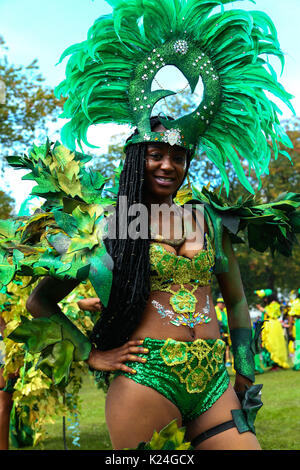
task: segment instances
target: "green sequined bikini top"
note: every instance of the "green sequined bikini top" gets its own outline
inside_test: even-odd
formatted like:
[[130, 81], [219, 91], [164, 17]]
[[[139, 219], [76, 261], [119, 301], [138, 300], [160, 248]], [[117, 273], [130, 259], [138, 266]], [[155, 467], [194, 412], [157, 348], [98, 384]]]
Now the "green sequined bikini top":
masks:
[[[159, 243], [154, 243], [150, 244], [150, 264], [151, 268], [150, 281], [151, 291], [156, 291], [167, 292], [171, 294], [169, 302], [176, 317], [170, 322], [177, 326], [181, 325], [190, 327], [192, 328], [197, 325], [207, 323], [211, 320], [205, 313], [209, 313], [209, 299], [207, 294], [207, 303], [206, 307], [199, 309], [198, 300], [195, 294], [198, 287], [203, 286], [207, 286], [211, 281], [215, 257], [215, 251], [207, 234], [205, 237], [205, 246], [191, 258], [181, 256], [171, 252]], [[163, 317], [169, 314], [158, 302], [158, 313]], [[156, 305], [157, 301], [155, 299], [151, 302]], [[179, 285], [178, 289], [174, 290], [175, 285]]]
[[169, 286], [172, 285], [194, 284], [198, 286], [205, 286], [209, 284], [211, 280], [215, 257], [215, 251], [208, 235], [205, 235], [206, 248], [202, 249], [191, 258], [178, 255], [168, 250], [159, 243], [150, 243], [151, 291], [169, 291]]

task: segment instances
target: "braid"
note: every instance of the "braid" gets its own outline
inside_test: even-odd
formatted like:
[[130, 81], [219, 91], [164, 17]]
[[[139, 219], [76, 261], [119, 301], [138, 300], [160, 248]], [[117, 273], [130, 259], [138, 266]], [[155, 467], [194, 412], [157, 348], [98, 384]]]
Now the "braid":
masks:
[[[139, 323], [150, 294], [150, 269], [149, 252], [150, 236], [146, 239], [139, 238], [133, 239], [128, 237], [127, 229], [130, 222], [129, 217], [127, 226], [119, 227], [119, 222], [123, 215], [119, 196], [127, 196], [127, 209], [133, 204], [143, 203], [143, 197], [145, 170], [145, 161], [147, 144], [141, 143], [128, 146], [123, 169], [120, 176], [119, 187], [115, 216], [116, 232], [116, 239], [108, 238], [104, 240], [108, 252], [112, 258], [114, 263], [111, 293], [107, 307], [103, 309], [100, 317], [95, 325], [90, 337], [91, 341], [95, 343], [98, 349], [103, 350], [112, 349], [121, 345], [128, 341], [131, 335]], [[151, 117], [151, 129], [161, 123], [159, 117]], [[188, 163], [186, 173], [187, 173], [191, 156], [188, 151], [187, 159]]]
[[[125, 238], [120, 237], [126, 227], [119, 227], [119, 221], [122, 216], [119, 196], [127, 196], [127, 207], [137, 203], [143, 203], [143, 185], [145, 169], [145, 144], [136, 144], [128, 147], [123, 169], [121, 174], [116, 212], [116, 239], [107, 238], [105, 242], [107, 250], [114, 262], [112, 287], [111, 294], [107, 307], [103, 309], [100, 318], [96, 324], [91, 335], [91, 339], [99, 349], [104, 350], [119, 346], [127, 341], [139, 322], [147, 302], [150, 291], [149, 239], [130, 239], [125, 232]], [[128, 226], [131, 220], [128, 216]]]

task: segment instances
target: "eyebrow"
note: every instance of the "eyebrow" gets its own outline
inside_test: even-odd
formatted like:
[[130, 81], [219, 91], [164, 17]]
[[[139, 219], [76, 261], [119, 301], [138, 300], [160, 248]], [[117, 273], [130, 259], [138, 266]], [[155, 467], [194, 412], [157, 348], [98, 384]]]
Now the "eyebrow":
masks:
[[[160, 143], [149, 143], [147, 149], [147, 150], [154, 149], [162, 149], [163, 144], [160, 145]], [[186, 150], [183, 148], [179, 146], [175, 145], [173, 148], [174, 150], [178, 152], [178, 151], [184, 153], [186, 156]]]
[[160, 148], [158, 149], [162, 148], [162, 145], [161, 145], [154, 143], [149, 143], [148, 145], [148, 149], [151, 148]]

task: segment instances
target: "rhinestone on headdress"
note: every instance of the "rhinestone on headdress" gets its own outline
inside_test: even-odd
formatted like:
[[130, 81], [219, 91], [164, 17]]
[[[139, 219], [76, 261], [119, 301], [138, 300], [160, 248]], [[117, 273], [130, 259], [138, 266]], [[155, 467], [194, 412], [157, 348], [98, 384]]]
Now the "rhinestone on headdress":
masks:
[[187, 41], [183, 40], [179, 40], [175, 42], [173, 47], [174, 47], [175, 52], [179, 53], [183, 55], [187, 53], [188, 49], [188, 45]]
[[181, 144], [181, 138], [180, 131], [176, 129], [172, 129], [165, 131], [163, 139], [163, 141], [171, 145], [172, 146]]

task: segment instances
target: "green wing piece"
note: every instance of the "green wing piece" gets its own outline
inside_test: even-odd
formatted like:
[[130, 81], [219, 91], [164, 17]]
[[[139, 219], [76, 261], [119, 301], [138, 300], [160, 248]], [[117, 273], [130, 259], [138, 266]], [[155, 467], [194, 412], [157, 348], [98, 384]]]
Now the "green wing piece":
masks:
[[250, 431], [255, 434], [255, 428], [254, 424], [257, 414], [259, 410], [263, 405], [261, 398], [261, 392], [263, 385], [261, 384], [257, 384], [247, 388], [244, 396], [241, 401], [242, 409], [238, 410], [232, 410], [233, 418], [235, 422], [240, 433]]
[[35, 318], [30, 320], [21, 315], [21, 324], [7, 336], [15, 342], [24, 344], [24, 349], [33, 354], [40, 353], [40, 357], [37, 367], [43, 371], [48, 377], [52, 379], [55, 385], [59, 385], [66, 386], [69, 382], [70, 369], [73, 361], [83, 361], [87, 359], [90, 351], [91, 345], [88, 339], [67, 317], [55, 314], [49, 317]]
[[178, 428], [177, 421], [176, 419], [172, 421], [159, 432], [154, 431], [154, 434], [149, 442], [140, 442], [136, 449], [123, 449], [126, 450], [193, 450], [191, 443], [184, 440], [185, 432], [185, 428]]
[[42, 352], [41, 351], [45, 348], [56, 343], [62, 339], [61, 329], [59, 325], [48, 318], [35, 318], [34, 320], [30, 320], [22, 316], [21, 319], [21, 323], [9, 336], [9, 338], [16, 342], [24, 343], [26, 349], [33, 354]]
[[[203, 204], [207, 207], [209, 215], [212, 221], [214, 228], [221, 225], [227, 229], [233, 243], [243, 243], [248, 242], [249, 247], [254, 249], [259, 252], [263, 252], [270, 248], [273, 257], [277, 252], [287, 257], [291, 257], [294, 244], [297, 243], [297, 236], [300, 232], [300, 193], [284, 193], [280, 195], [273, 201], [269, 203], [261, 203], [256, 196], [250, 195], [244, 199], [241, 196], [234, 204], [230, 204], [215, 191], [209, 191], [206, 187], [201, 190], [193, 186], [191, 199]], [[215, 231], [216, 235], [216, 248], [217, 254], [222, 261], [216, 272], [226, 271], [226, 259], [222, 249], [220, 237], [220, 231]]]
[[87, 168], [86, 163], [92, 158], [79, 152], [72, 152], [58, 142], [52, 143], [47, 140], [43, 146], [34, 146], [29, 150], [28, 155], [7, 157], [8, 163], [17, 169], [29, 170], [23, 179], [32, 180], [36, 182], [31, 194], [44, 199], [43, 205], [30, 216], [21, 216], [14, 219], [0, 221], [0, 288], [13, 280], [15, 276], [30, 276], [33, 282], [38, 278], [47, 275], [61, 279], [72, 278], [82, 281], [89, 278], [102, 302], [106, 306], [108, 301], [112, 279], [113, 263], [105, 248], [104, 239], [106, 232], [106, 218], [114, 211], [120, 169], [116, 169], [116, 178], [112, 187], [107, 187], [107, 180], [100, 173]]
[[30, 418], [29, 407], [26, 405], [17, 410], [14, 405], [10, 417], [10, 437], [12, 444], [15, 448], [30, 447], [34, 446], [34, 431], [30, 425]]
[[64, 383], [66, 386], [66, 379], [73, 360], [73, 355], [74, 345], [69, 341], [63, 339], [62, 333], [60, 325], [48, 318], [37, 318], [30, 320], [21, 316], [21, 323], [9, 336], [10, 339], [18, 343], [24, 343], [24, 348], [32, 354], [41, 353], [41, 359], [39, 367], [47, 376], [53, 379], [55, 384]]
[[38, 368], [40, 368], [48, 377], [52, 379], [55, 385], [60, 385], [65, 386], [68, 384], [69, 380], [70, 371], [73, 360], [74, 346], [71, 341], [67, 340], [63, 340], [56, 343], [53, 347], [51, 353], [42, 352], [41, 359], [38, 364]]

